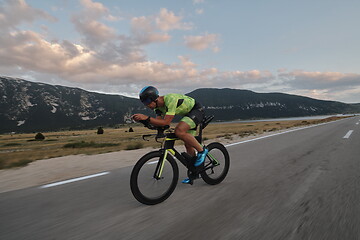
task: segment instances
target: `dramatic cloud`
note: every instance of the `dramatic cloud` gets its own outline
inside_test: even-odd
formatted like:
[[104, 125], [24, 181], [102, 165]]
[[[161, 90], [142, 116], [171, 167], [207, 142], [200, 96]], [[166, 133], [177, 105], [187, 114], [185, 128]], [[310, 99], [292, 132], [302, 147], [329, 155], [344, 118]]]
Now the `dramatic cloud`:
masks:
[[190, 48], [200, 51], [204, 50], [211, 47], [214, 52], [218, 52], [220, 50], [219, 49], [216, 45], [216, 44], [218, 40], [218, 35], [216, 34], [204, 34], [206, 35], [198, 36], [185, 36], [184, 38], [186, 46], [187, 46]]

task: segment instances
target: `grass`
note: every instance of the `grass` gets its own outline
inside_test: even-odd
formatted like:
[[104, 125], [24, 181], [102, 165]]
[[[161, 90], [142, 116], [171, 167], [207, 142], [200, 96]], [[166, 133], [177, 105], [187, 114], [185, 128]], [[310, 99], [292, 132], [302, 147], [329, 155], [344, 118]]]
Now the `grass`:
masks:
[[8, 143], [6, 144], [2, 145], [6, 147], [15, 146], [19, 146], [23, 144], [17, 143]]
[[141, 149], [143, 147], [143, 143], [139, 142], [135, 142], [137, 143], [131, 143], [127, 145], [126, 150], [130, 150]]
[[[34, 134], [8, 134], [0, 135], [0, 169], [15, 167], [24, 166], [33, 161], [63, 156], [81, 154], [97, 154], [125, 150], [132, 150], [147, 147], [152, 147], [157, 148], [161, 145], [150, 138], [149, 141], [142, 141], [142, 134], [150, 134], [155, 132], [138, 125], [132, 125], [134, 132], [128, 132], [129, 126], [116, 129], [104, 129], [104, 134], [96, 134], [96, 130], [49, 132], [44, 133], [46, 140], [42, 141], [34, 141]], [[211, 139], [222, 138], [230, 140], [236, 137], [243, 137], [294, 127], [331, 121], [339, 119], [339, 117], [333, 117], [328, 119], [318, 120], [277, 121], [271, 122], [241, 123], [220, 123], [208, 125], [203, 134], [203, 139], [210, 141]], [[176, 144], [182, 144], [180, 140]]]
[[64, 145], [63, 148], [100, 148], [109, 147], [118, 146], [121, 144], [117, 143], [96, 143], [92, 141], [90, 142], [80, 141], [82, 142], [69, 143]]

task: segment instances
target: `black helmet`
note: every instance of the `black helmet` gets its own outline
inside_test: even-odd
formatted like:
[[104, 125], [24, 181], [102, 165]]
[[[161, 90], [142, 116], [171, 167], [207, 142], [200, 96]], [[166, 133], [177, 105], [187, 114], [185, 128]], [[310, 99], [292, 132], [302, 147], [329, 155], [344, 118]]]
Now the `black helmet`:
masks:
[[139, 97], [141, 101], [144, 105], [147, 105], [151, 103], [151, 102], [156, 100], [159, 96], [159, 92], [155, 87], [151, 86], [145, 86], [140, 92]]

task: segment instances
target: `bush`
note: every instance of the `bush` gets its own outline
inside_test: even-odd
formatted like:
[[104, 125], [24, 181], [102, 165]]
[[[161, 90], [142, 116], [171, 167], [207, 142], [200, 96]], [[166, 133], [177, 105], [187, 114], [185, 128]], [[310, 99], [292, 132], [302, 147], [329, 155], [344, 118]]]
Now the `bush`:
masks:
[[97, 134], [104, 134], [104, 131], [102, 127], [99, 127], [97, 131]]
[[41, 133], [40, 132], [35, 135], [35, 140], [40, 140], [40, 141], [45, 139], [45, 136]]

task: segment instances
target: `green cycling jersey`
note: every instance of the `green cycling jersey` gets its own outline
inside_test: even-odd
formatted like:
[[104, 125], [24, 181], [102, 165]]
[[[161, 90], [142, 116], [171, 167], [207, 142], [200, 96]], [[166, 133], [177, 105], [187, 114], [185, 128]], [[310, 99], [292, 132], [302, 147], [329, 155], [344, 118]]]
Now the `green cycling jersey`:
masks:
[[194, 106], [195, 105], [195, 101], [194, 99], [190, 97], [185, 95], [172, 93], [173, 94], [170, 94], [164, 95], [164, 98], [165, 106], [161, 107], [155, 108], [156, 113], [161, 116], [170, 115], [179, 115], [184, 116], [190, 112]]
[[180, 94], [166, 94], [168, 95], [164, 95], [164, 98], [165, 106], [156, 108], [154, 109], [157, 115], [160, 116], [164, 117], [166, 115], [177, 115], [184, 116], [180, 121], [187, 123], [190, 126], [191, 130], [187, 131], [193, 135], [197, 134], [195, 129], [197, 125], [196, 124], [190, 117], [186, 116], [193, 108], [195, 105], [195, 99], [192, 98], [188, 96]]

